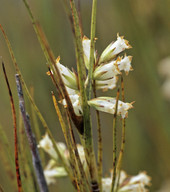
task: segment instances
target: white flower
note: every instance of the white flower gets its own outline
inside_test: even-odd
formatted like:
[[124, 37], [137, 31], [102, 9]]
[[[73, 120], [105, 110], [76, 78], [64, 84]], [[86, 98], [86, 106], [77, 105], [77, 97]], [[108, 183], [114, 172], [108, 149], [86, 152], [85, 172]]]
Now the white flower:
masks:
[[[77, 116], [82, 116], [83, 113], [82, 108], [80, 102], [80, 98], [79, 94], [75, 94], [77, 93], [73, 94], [69, 94], [70, 99], [73, 106], [74, 111]], [[66, 102], [64, 98], [62, 101], [59, 102], [61, 103], [65, 106], [63, 107], [67, 107], [67, 103]]]
[[128, 41], [123, 38], [125, 37], [121, 36], [121, 38], [118, 33], [117, 35], [117, 40], [114, 42], [113, 42], [110, 44], [109, 45], [103, 52], [100, 57], [99, 62], [99, 64], [108, 62], [112, 60], [120, 53], [126, 49], [128, 49], [132, 47], [130, 46]]
[[132, 57], [133, 56], [126, 56], [126, 54], [122, 60], [122, 57], [118, 57], [117, 62], [118, 67], [120, 71], [123, 71], [124, 70], [127, 76], [129, 72], [129, 71], [133, 70], [131, 65]]
[[47, 165], [44, 171], [44, 175], [48, 185], [52, 184], [56, 182], [56, 178], [59, 177], [63, 177], [67, 176], [67, 172], [65, 171], [64, 167], [59, 167], [57, 166], [55, 161], [54, 160], [50, 160]]
[[77, 148], [81, 161], [83, 165], [86, 164], [85, 154], [83, 146], [79, 144], [77, 144]]
[[[97, 97], [99, 98], [95, 98], [89, 101], [88, 102], [89, 105], [95, 107], [97, 110], [113, 114], [115, 113], [116, 101], [116, 99], [111, 97]], [[122, 118], [126, 118], [128, 115], [128, 110], [132, 108], [133, 108], [132, 103], [125, 103], [119, 100], [118, 102], [118, 106], [117, 113], [119, 116], [120, 114]]]
[[123, 183], [120, 183], [120, 192], [132, 191], [133, 192], [141, 192], [139, 191], [147, 192], [146, 186], [150, 186], [150, 184], [151, 178], [145, 173], [147, 172], [142, 172], [135, 176], [132, 176], [128, 177], [121, 182]]
[[95, 83], [96, 89], [102, 89], [103, 91], [107, 91], [109, 89], [113, 89], [117, 86], [116, 85], [118, 79], [117, 76], [114, 76], [113, 78], [106, 80], [96, 80]]
[[161, 73], [159, 74], [165, 77], [170, 77], [170, 56], [168, 57], [167, 57], [160, 61], [158, 68], [158, 72]]
[[94, 80], [108, 80], [121, 73], [120, 72], [120, 71], [117, 64], [117, 61], [115, 60], [116, 61], [112, 61], [106, 64], [102, 64], [97, 67], [96, 68], [93, 74], [93, 76]]
[[108, 178], [102, 178], [102, 184], [103, 192], [110, 192], [111, 190], [112, 178], [110, 177], [106, 177]]
[[[46, 152], [53, 158], [57, 160], [58, 160], [58, 156], [53, 146], [51, 139], [50, 139], [48, 134], [46, 133], [44, 137], [42, 137], [44, 138], [40, 140], [39, 143], [38, 147], [41, 148]], [[66, 156], [66, 145], [64, 143], [60, 142], [59, 143], [58, 141], [57, 146], [60, 152], [63, 156]]]
[[63, 65], [58, 61], [60, 61], [60, 57], [59, 56], [56, 60], [56, 64], [58, 68], [63, 80], [65, 85], [70, 88], [73, 89], [78, 90], [77, 81], [77, 79], [75, 73], [73, 72], [69, 69]]
[[[151, 178], [144, 172], [137, 174], [139, 175], [133, 176], [129, 176], [123, 171], [120, 172], [119, 185], [118, 192], [147, 192], [146, 186], [150, 186], [150, 182]], [[103, 178], [102, 177], [102, 182], [103, 192], [109, 192], [111, 191], [112, 179], [112, 175], [111, 177]], [[118, 178], [117, 176], [115, 182], [115, 187], [117, 186]]]
[[[91, 40], [89, 39], [85, 36], [84, 35], [82, 42], [84, 54], [84, 59], [86, 68], [89, 69], [90, 56], [90, 52]], [[96, 60], [96, 54], [94, 51], [94, 57]]]

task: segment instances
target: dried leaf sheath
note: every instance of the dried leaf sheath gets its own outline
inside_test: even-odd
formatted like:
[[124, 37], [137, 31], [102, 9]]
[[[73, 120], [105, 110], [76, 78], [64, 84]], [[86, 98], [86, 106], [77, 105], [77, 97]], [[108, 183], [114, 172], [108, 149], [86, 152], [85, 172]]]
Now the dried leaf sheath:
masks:
[[5, 78], [5, 79], [7, 86], [10, 98], [11, 109], [12, 113], [13, 121], [14, 132], [15, 154], [15, 161], [16, 173], [17, 181], [18, 191], [21, 192], [23, 191], [22, 186], [20, 171], [19, 161], [18, 156], [18, 145], [17, 130], [16, 114], [14, 103], [14, 102], [11, 90], [8, 79], [5, 68], [3, 61], [2, 63], [3, 71]]

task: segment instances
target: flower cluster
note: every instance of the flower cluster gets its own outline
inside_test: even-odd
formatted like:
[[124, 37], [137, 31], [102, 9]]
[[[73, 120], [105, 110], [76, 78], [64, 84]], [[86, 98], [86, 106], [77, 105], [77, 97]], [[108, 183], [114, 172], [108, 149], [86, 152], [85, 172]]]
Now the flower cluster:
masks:
[[[132, 48], [131, 47], [127, 40], [124, 39], [124, 37], [117, 35], [117, 40], [109, 45], [102, 53], [98, 58], [97, 55], [97, 51], [94, 51], [94, 59], [95, 65], [93, 72], [93, 83], [96, 89], [101, 89], [104, 91], [115, 88], [117, 83], [118, 77], [124, 71], [127, 75], [132, 69], [131, 63], [132, 59], [132, 56], [127, 56], [126, 54], [123, 56], [117, 56], [126, 49]], [[83, 113], [77, 79], [78, 79], [77, 74], [61, 64], [59, 56], [56, 61], [56, 64], [59, 70], [62, 77], [64, 83], [66, 87], [76, 115], [79, 116], [83, 115]], [[114, 114], [115, 110], [116, 100], [115, 98], [103, 97], [98, 97], [88, 101], [89, 105], [94, 107], [98, 110], [109, 113]], [[91, 40], [84, 36], [82, 40], [83, 49], [84, 53], [84, 59], [87, 70], [89, 69], [90, 55], [90, 48]], [[118, 101], [118, 114], [123, 118], [127, 117], [128, 110], [132, 108], [132, 103], [125, 103], [121, 101]], [[61, 102], [65, 107], [67, 107], [65, 99], [59, 102]], [[86, 86], [87, 79], [84, 85]]]
[[[46, 133], [44, 137], [39, 141], [39, 143], [38, 147], [43, 149], [50, 157], [51, 159], [48, 163], [44, 170], [44, 174], [48, 185], [52, 184], [56, 182], [56, 180], [55, 178], [68, 176], [67, 175], [67, 173], [65, 169], [61, 164], [60, 160], [53, 146], [52, 142], [47, 133]], [[69, 164], [70, 159], [70, 155], [68, 149], [67, 149], [65, 144], [61, 142], [58, 142], [56, 143], [59, 150], [66, 163]], [[85, 170], [86, 170], [87, 166], [87, 163], [86, 163], [84, 150], [82, 145], [78, 144], [77, 143], [77, 148], [81, 161], [82, 164]]]
[[[56, 182], [56, 178], [68, 176], [66, 171], [62, 165], [60, 165], [60, 162], [58, 156], [55, 151], [52, 142], [49, 137], [47, 133], [39, 143], [39, 147], [49, 154], [52, 159], [50, 160], [44, 170], [44, 174], [48, 185], [52, 184]], [[116, 183], [120, 182], [119, 183], [118, 192], [130, 192], [128, 191], [137, 192], [141, 192], [139, 191], [147, 192], [147, 191], [146, 187], [150, 185], [150, 182], [151, 178], [144, 172], [142, 172], [135, 176], [128, 176], [123, 170], [122, 172], [121, 170], [119, 180], [117, 176], [116, 179]], [[67, 163], [68, 162], [69, 162], [70, 155], [64, 143], [57, 143], [57, 145], [61, 154]], [[109, 192], [111, 191], [112, 177], [112, 173], [110, 177], [102, 178], [102, 180], [103, 192]], [[85, 153], [82, 145], [78, 144], [77, 143], [77, 147], [80, 158], [80, 159], [86, 171], [87, 164], [85, 158]], [[117, 186], [117, 185], [118, 184], [114, 185]]]

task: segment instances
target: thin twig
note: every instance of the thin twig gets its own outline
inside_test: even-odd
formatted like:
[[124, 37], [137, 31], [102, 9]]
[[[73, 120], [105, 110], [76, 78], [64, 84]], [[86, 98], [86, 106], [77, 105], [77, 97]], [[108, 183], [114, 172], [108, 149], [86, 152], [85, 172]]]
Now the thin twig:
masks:
[[17, 130], [16, 114], [14, 103], [12, 92], [10, 87], [8, 79], [5, 68], [3, 61], [2, 63], [3, 71], [5, 78], [9, 94], [11, 107], [13, 120], [14, 134], [15, 150], [15, 161], [16, 173], [17, 181], [18, 191], [21, 192], [23, 191], [22, 186], [20, 171], [20, 168], [18, 154], [18, 145]]
[[[121, 138], [122, 136], [121, 143], [121, 148], [119, 154], [117, 166], [116, 168], [117, 172], [118, 178], [116, 189], [115, 191], [117, 191], [119, 187], [120, 172], [121, 170], [123, 156], [125, 148], [125, 118], [122, 118], [122, 133]], [[122, 75], [121, 77], [121, 81], [122, 97], [122, 101], [125, 102], [124, 87], [124, 83]]]
[[117, 130], [116, 126], [117, 114], [118, 105], [119, 95], [119, 88], [117, 91], [116, 101], [115, 110], [113, 122], [113, 172], [112, 179], [111, 192], [115, 191], [114, 190], [115, 183], [116, 177], [116, 169], [117, 157], [117, 153], [116, 155], [117, 151]]
[[87, 92], [88, 94], [87, 97], [89, 101], [91, 99], [92, 85], [93, 72], [94, 68], [94, 58], [95, 44], [95, 40], [96, 24], [96, 18], [97, 4], [97, 0], [93, 0], [92, 10], [91, 21], [91, 35], [90, 39], [91, 37], [90, 53], [89, 69], [88, 74], [88, 79]]
[[44, 174], [40, 159], [38, 150], [35, 137], [33, 134], [31, 127], [29, 117], [27, 113], [26, 115], [25, 104], [22, 89], [22, 88], [19, 75], [17, 73], [16, 76], [16, 82], [18, 95], [19, 99], [19, 103], [20, 109], [22, 116], [26, 133], [29, 144], [31, 150], [32, 156], [32, 160], [34, 168], [37, 178], [37, 179], [39, 186], [41, 192], [48, 192], [48, 189]]
[[[100, 190], [102, 192], [102, 177], [103, 169], [102, 165], [103, 157], [103, 153], [102, 138], [102, 132], [101, 127], [100, 114], [98, 110], [96, 110], [97, 124], [98, 140], [98, 179]], [[98, 98], [97, 97], [96, 89], [95, 82], [94, 80], [93, 89], [94, 98]]]
[[81, 34], [82, 38], [83, 36], [83, 28], [82, 23], [81, 10], [81, 0], [78, 0], [78, 12], [79, 22]]

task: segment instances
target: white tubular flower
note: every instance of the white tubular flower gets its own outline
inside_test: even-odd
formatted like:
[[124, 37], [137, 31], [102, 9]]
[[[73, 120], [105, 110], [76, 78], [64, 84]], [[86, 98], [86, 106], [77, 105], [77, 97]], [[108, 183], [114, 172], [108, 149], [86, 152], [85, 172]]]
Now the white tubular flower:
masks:
[[64, 177], [67, 176], [67, 172], [65, 171], [64, 167], [60, 167], [56, 166], [56, 162], [54, 160], [50, 160], [47, 165], [44, 171], [44, 175], [48, 185], [53, 184], [56, 182], [56, 178], [60, 177]]
[[132, 48], [130, 44], [129, 46], [129, 42], [126, 40], [125, 40], [123, 36], [119, 36], [119, 34], [117, 34], [117, 40], [114, 42], [113, 42], [110, 44], [109, 45], [103, 52], [100, 57], [99, 62], [99, 64], [104, 63], [106, 63], [112, 60], [120, 53], [126, 49]]
[[96, 80], [95, 83], [96, 89], [102, 89], [103, 91], [107, 91], [109, 89], [113, 89], [117, 86], [116, 85], [118, 78], [119, 77], [115, 76], [113, 78], [106, 80]]
[[68, 87], [72, 89], [78, 90], [77, 81], [75, 73], [73, 72], [69, 69], [63, 65], [58, 61], [60, 61], [60, 57], [59, 56], [56, 60], [56, 64], [59, 70], [65, 85]]
[[[58, 160], [58, 156], [53, 146], [51, 139], [50, 139], [48, 134], [46, 133], [42, 140], [39, 141], [39, 143], [38, 147], [41, 148], [46, 152], [53, 158], [57, 160]], [[58, 148], [61, 154], [61, 155], [65, 156], [67, 155], [67, 151], [66, 146], [64, 143], [60, 142], [58, 142], [57, 145]]]
[[122, 57], [118, 57], [117, 62], [118, 67], [120, 71], [123, 71], [124, 70], [127, 76], [130, 70], [131, 72], [133, 69], [131, 65], [132, 57], [133, 56], [126, 56], [126, 54], [122, 60]]
[[[97, 110], [113, 114], [115, 113], [116, 101], [116, 99], [111, 97], [97, 97], [99, 98], [95, 98], [89, 101], [88, 102], [89, 105], [97, 109]], [[118, 103], [117, 115], [121, 115], [122, 118], [126, 118], [128, 115], [128, 110], [134, 107], [131, 105], [134, 103], [125, 103], [119, 100]]]
[[[86, 68], [89, 69], [90, 56], [90, 52], [91, 40], [89, 39], [85, 36], [84, 35], [82, 42], [84, 54], [84, 59]], [[96, 60], [96, 54], [94, 51], [94, 57]]]
[[[141, 173], [140, 173], [136, 176], [129, 176], [123, 171], [121, 171], [120, 174], [119, 185], [118, 192], [147, 192], [146, 186], [150, 186], [150, 182], [151, 178], [147, 175], [146, 174], [145, 172]], [[103, 192], [110, 192], [111, 188], [112, 180], [112, 175], [111, 177], [103, 178], [102, 177], [102, 182]], [[115, 187], [117, 186], [118, 178], [117, 176], [116, 178], [116, 182]]]
[[102, 184], [103, 192], [110, 192], [111, 190], [112, 178], [110, 177], [106, 177], [108, 178], [102, 178]]
[[117, 61], [115, 60], [116, 61], [112, 61], [106, 64], [102, 64], [97, 67], [96, 68], [94, 71], [93, 76], [94, 80], [108, 80], [121, 73], [120, 72], [120, 71], [117, 64]]
[[[82, 116], [83, 113], [82, 108], [80, 102], [80, 98], [79, 94], [72, 94], [74, 95], [69, 95], [70, 99], [74, 109], [75, 114], [78, 116]], [[66, 102], [64, 98], [62, 101], [59, 102], [63, 104], [65, 108], [67, 107], [67, 103]]]
[[151, 178], [145, 173], [147, 172], [142, 172], [137, 175], [135, 176], [129, 176], [128, 178], [128, 176], [123, 180], [122, 181], [119, 185], [120, 185], [120, 192], [132, 191], [133, 192], [141, 192], [139, 191], [147, 192], [146, 186], [150, 186], [150, 184]]
[[53, 158], [57, 160], [58, 158], [58, 156], [54, 149], [52, 142], [47, 133], [46, 133], [42, 140], [39, 141], [39, 143], [38, 147], [41, 148], [46, 152]]

